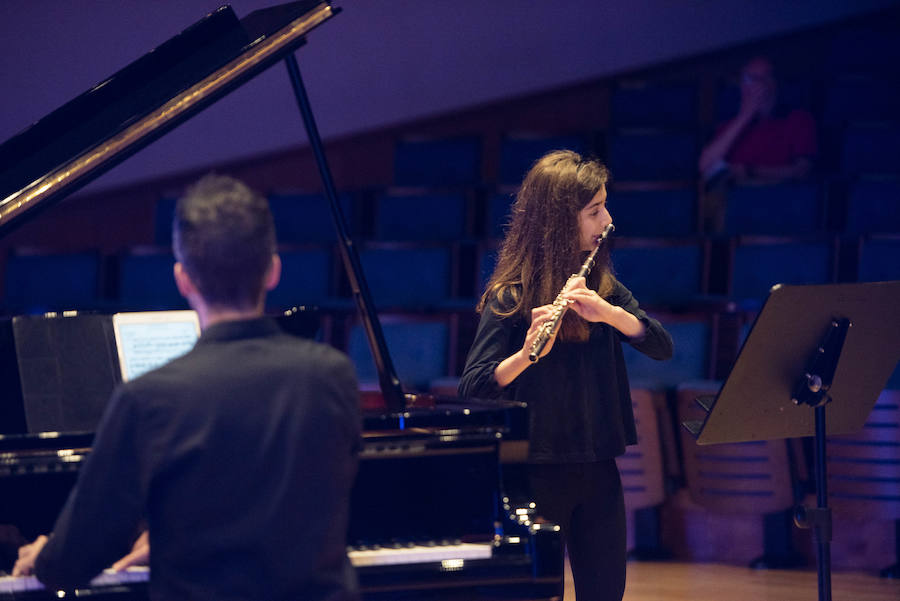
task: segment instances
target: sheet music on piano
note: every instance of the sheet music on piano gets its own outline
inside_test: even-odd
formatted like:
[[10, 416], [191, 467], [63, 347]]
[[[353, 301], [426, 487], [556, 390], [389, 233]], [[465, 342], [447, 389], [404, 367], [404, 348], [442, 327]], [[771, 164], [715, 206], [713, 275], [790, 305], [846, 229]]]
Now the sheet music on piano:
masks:
[[117, 313], [112, 316], [112, 323], [122, 381], [133, 379], [189, 351], [199, 338], [200, 332], [199, 318], [196, 311], [162, 311]]
[[[512, 420], [521, 419], [522, 405], [514, 403], [466, 401], [405, 393], [397, 377], [355, 247], [350, 238], [294, 53], [307, 40], [305, 35], [341, 11], [328, 0], [303, 0], [259, 10], [239, 20], [230, 6], [220, 8], [0, 146], [0, 234], [8, 233], [276, 63], [284, 61], [329, 201], [341, 256], [378, 370], [386, 410], [365, 416], [366, 432], [348, 539], [366, 601], [395, 600], [398, 594], [438, 600], [445, 594], [507, 597], [515, 592], [523, 599], [549, 599], [558, 596], [562, 577], [562, 552], [558, 534], [551, 528], [526, 527], [509, 519], [509, 501], [502, 489], [497, 448]], [[19, 501], [0, 506], [0, 524], [27, 523], [22, 533], [31, 538], [49, 528], [77, 465], [66, 458], [82, 458], [90, 452], [91, 433], [0, 435], [0, 492], [6, 500], [23, 488]], [[144, 598], [144, 590], [117, 582], [123, 598]], [[42, 508], [34, 499], [45, 499], [50, 488], [56, 495]], [[56, 477], [67, 473], [70, 480], [60, 483]], [[23, 520], [19, 512], [34, 512]], [[9, 597], [0, 587], [0, 600]]]

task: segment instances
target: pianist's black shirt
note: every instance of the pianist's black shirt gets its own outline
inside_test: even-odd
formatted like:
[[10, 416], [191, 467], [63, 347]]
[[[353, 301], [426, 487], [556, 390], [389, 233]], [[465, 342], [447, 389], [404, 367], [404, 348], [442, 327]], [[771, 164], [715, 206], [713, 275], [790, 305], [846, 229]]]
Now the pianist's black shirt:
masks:
[[499, 302], [495, 298], [484, 309], [459, 385], [459, 394], [464, 397], [507, 398], [528, 403], [529, 423], [529, 460], [535, 463], [575, 463], [601, 461], [623, 454], [627, 445], [636, 443], [636, 433], [628, 380], [620, 341], [625, 340], [641, 352], [655, 359], [666, 359], [672, 356], [672, 339], [657, 320], [647, 316], [629, 290], [618, 281], [607, 301], [624, 309], [646, 325], [646, 334], [639, 340], [629, 339], [607, 323], [592, 323], [588, 341], [582, 342], [555, 341], [551, 351], [524, 371], [506, 388], [500, 388], [494, 377], [494, 370], [500, 362], [522, 348], [529, 323], [521, 317], [500, 318], [493, 310]]
[[157, 600], [357, 600], [355, 577], [345, 551], [349, 495], [356, 468], [360, 434], [357, 383], [350, 359], [330, 347], [286, 335], [269, 319], [214, 324], [205, 330], [193, 350], [161, 368], [125, 384], [116, 391], [99, 428], [93, 450], [47, 544], [37, 560], [36, 574], [44, 583], [63, 587], [85, 582], [116, 560], [127, 548], [141, 517], [148, 519], [151, 545], [150, 598]]

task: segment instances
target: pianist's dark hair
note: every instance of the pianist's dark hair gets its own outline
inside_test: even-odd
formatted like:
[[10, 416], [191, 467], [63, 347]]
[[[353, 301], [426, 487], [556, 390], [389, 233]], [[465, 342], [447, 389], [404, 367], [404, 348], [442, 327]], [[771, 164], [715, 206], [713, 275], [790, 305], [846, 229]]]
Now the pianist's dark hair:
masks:
[[276, 248], [274, 223], [267, 200], [236, 179], [226, 176], [211, 174], [199, 180], [177, 201], [173, 223], [173, 249], [176, 259], [182, 264], [206, 302], [214, 306], [246, 309], [256, 306], [263, 292], [264, 278]]

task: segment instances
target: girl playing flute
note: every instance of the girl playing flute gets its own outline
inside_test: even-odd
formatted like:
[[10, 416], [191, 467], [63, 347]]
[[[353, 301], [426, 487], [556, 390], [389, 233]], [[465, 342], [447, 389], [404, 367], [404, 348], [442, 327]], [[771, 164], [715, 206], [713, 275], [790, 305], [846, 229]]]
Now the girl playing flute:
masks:
[[[508, 398], [529, 404], [529, 477], [539, 516], [560, 526], [570, 560], [578, 601], [622, 600], [625, 584], [626, 540], [624, 498], [615, 458], [637, 440], [622, 346], [623, 340], [654, 359], [668, 359], [672, 353], [672, 340], [660, 323], [643, 312], [630, 292], [612, 274], [606, 244], [588, 276], [571, 279], [612, 219], [606, 207], [608, 171], [599, 161], [585, 159], [571, 151], [553, 151], [537, 161], [526, 176], [516, 196], [509, 227], [499, 253], [498, 262], [478, 306], [481, 320], [458, 387], [463, 397]], [[541, 326], [552, 317], [557, 293], [568, 307], [559, 327], [534, 363], [528, 358]]]

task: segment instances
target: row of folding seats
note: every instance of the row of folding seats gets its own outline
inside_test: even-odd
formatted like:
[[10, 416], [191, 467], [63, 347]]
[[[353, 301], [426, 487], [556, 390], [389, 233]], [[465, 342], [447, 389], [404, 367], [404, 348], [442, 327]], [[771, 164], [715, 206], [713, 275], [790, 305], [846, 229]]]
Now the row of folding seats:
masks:
[[[452, 279], [448, 277], [449, 261], [445, 247], [420, 248], [388, 246], [371, 249], [362, 249], [363, 268], [377, 307], [401, 309], [385, 318], [385, 333], [405, 383], [420, 388], [439, 378], [458, 373], [471, 339], [460, 335], [459, 320], [473, 319], [474, 298], [448, 298], [447, 290], [452, 288]], [[676, 342], [677, 351], [672, 360], [662, 364], [651, 361], [628, 347], [625, 352], [630, 371], [636, 378], [657, 386], [672, 387], [686, 380], [709, 378], [722, 370], [716, 363], [721, 353], [716, 311], [666, 312], [664, 308], [717, 306], [704, 291], [709, 245], [689, 238], [675, 244], [661, 244], [657, 241], [615, 241], [613, 248], [614, 264], [618, 274], [645, 305], [657, 309]], [[736, 242], [729, 249], [732, 254], [732, 285], [728, 298], [740, 301], [738, 306], [751, 310], [758, 309], [773, 283], [824, 283], [833, 281], [835, 244], [829, 240], [750, 239]], [[861, 241], [860, 281], [900, 279], [900, 238], [874, 238]], [[345, 341], [338, 341], [354, 358], [364, 378], [374, 377], [374, 368], [360, 324], [354, 322]], [[492, 259], [490, 252], [482, 252], [481, 291]], [[294, 292], [290, 302], [296, 303], [304, 288], [287, 287]]]
[[[385, 337], [401, 381], [412, 389], [427, 390], [436, 386], [455, 388], [455, 377], [461, 369], [474, 332], [473, 324], [478, 318], [469, 310], [426, 315], [413, 315], [406, 313], [388, 313], [381, 316]], [[688, 313], [654, 312], [672, 336], [675, 350], [672, 360], [661, 362], [652, 360], [626, 345], [624, 349], [626, 364], [634, 386], [658, 390], [673, 389], [684, 382], [709, 379], [731, 366], [726, 363], [719, 365], [719, 326], [719, 313], [695, 311]], [[346, 350], [356, 364], [359, 377], [364, 382], [375, 382], [377, 376], [364, 331], [356, 316], [350, 315], [345, 342]], [[735, 347], [731, 352], [732, 360], [737, 351]]]
[[879, 178], [870, 177], [856, 179], [844, 190], [829, 189], [824, 181], [815, 180], [764, 186], [742, 186], [733, 188], [728, 195], [724, 223], [724, 233], [730, 235], [806, 235], [826, 231], [832, 231], [850, 235], [900, 232], [900, 179], [893, 177]]
[[[887, 157], [897, 155], [897, 99], [900, 95], [900, 81], [894, 77], [858, 71], [835, 75], [828, 83], [806, 79], [789, 79], [779, 83], [779, 101], [786, 106], [810, 111], [818, 122], [826, 145], [835, 145], [839, 150], [835, 152], [825, 149], [827, 167], [839, 167], [843, 173], [897, 173], [898, 165]], [[699, 129], [697, 84], [690, 82], [651, 83], [644, 81], [624, 81], [614, 88], [611, 96], [610, 131], [616, 132], [640, 129], [659, 132], [695, 132]], [[724, 123], [737, 113], [740, 102], [740, 91], [736, 81], [724, 81], [716, 90], [714, 114], [718, 123]]]
[[[271, 194], [268, 198], [275, 223], [279, 242], [290, 244], [329, 243], [335, 241], [337, 237], [330, 205], [322, 194], [297, 193], [295, 194]], [[177, 197], [170, 196], [159, 199], [156, 203], [154, 215], [154, 241], [156, 245], [169, 246], [172, 242], [172, 225]], [[354, 223], [354, 197], [347, 193], [341, 193], [339, 197], [339, 209], [348, 223]]]
[[[787, 106], [807, 110], [817, 117], [822, 128], [827, 129], [845, 126], [852, 123], [865, 122], [893, 121], [898, 118], [894, 101], [900, 91], [900, 82], [879, 76], [854, 73], [839, 76], [826, 84], [809, 80], [789, 80], [779, 83], [779, 100]], [[719, 88], [716, 97], [715, 115], [718, 122], [724, 122], [736, 115], [740, 102], [740, 91], [735, 81]]]
[[[804, 237], [734, 237], [726, 247], [711, 245], [708, 239], [693, 237], [659, 239], [649, 238], [616, 238], [611, 241], [613, 269], [643, 303], [655, 307], [687, 306], [710, 300], [711, 263], [724, 253], [726, 290], [714, 292], [728, 300], [758, 306], [774, 283], [805, 284], [900, 279], [900, 236], [873, 236], [859, 238], [856, 245], [839, 245], [834, 237]], [[95, 252], [64, 254], [29, 252], [10, 254], [6, 264], [4, 305], [7, 311], [28, 311], [118, 304], [124, 307], [170, 308], [184, 306], [171, 278], [173, 256], [167, 247], [138, 247], [105, 261]], [[364, 275], [377, 307], [385, 309], [424, 310], [454, 310], [472, 307], [486, 283], [496, 261], [497, 243], [367, 243], [358, 246]], [[281, 246], [283, 281], [269, 296], [270, 307], [288, 307], [299, 303], [338, 307], [348, 305], [350, 295], [338, 249], [334, 244]], [[849, 277], [838, 277], [842, 252], [857, 260]]]
[[[381, 320], [387, 343], [400, 380], [411, 389], [424, 390], [439, 388], [443, 392], [455, 390], [455, 378], [461, 370], [474, 333], [478, 316], [470, 308], [429, 314], [413, 314], [401, 312], [381, 313]], [[737, 351], [737, 347], [720, 352], [720, 312], [695, 310], [691, 312], [652, 311], [672, 336], [675, 349], [672, 359], [662, 362], [651, 360], [627, 345], [623, 348], [625, 359], [634, 386], [663, 391], [674, 388], [686, 381], [709, 379], [727, 370]], [[354, 361], [361, 381], [374, 383], [377, 375], [364, 330], [355, 313], [346, 316], [345, 338], [334, 342], [344, 348]], [[746, 321], [751, 319], [753, 314], [747, 313]]]
[[[380, 314], [380, 320], [387, 345], [398, 377], [406, 390], [429, 391], [433, 383], [452, 378], [461, 368], [459, 354], [459, 314], [447, 313], [436, 315], [394, 314]], [[356, 366], [357, 375], [363, 386], [376, 384], [378, 376], [365, 331], [355, 314], [349, 318], [350, 324], [344, 341], [339, 341]]]
[[[482, 142], [476, 135], [441, 139], [408, 138], [397, 141], [394, 158], [394, 184], [400, 186], [430, 186], [454, 188], [490, 183], [505, 185], [518, 184], [535, 159], [551, 149], [566, 148], [604, 158], [618, 181], [695, 181], [698, 155], [704, 141], [697, 126], [674, 128], [667, 110], [680, 104], [669, 98], [678, 87], [654, 89], [651, 98], [639, 100], [650, 93], [643, 89], [621, 88], [612, 97], [612, 115], [620, 114], [621, 121], [604, 132], [576, 132], [563, 135], [509, 134], [501, 141], [497, 172], [485, 178]], [[834, 87], [824, 107], [826, 118], [820, 126], [823, 131], [822, 167], [830, 171], [835, 169], [846, 175], [900, 173], [900, 164], [895, 159], [900, 148], [900, 126], [894, 100], [900, 90], [900, 82], [852, 82]], [[670, 105], [658, 104], [657, 95]]]
[[[475, 191], [451, 191], [420, 188], [395, 188], [378, 192], [340, 193], [339, 204], [343, 222], [354, 239], [394, 242], [453, 242], [474, 238]], [[268, 197], [275, 224], [278, 241], [283, 244], [327, 244], [337, 240], [337, 231], [330, 203], [324, 195], [309, 193], [272, 193]], [[175, 202], [175, 198], [164, 198], [157, 202], [155, 213], [155, 244], [171, 245], [171, 227]]]
[[[21, 252], [8, 256], [5, 270], [3, 308], [6, 313], [35, 313], [72, 309], [180, 309], [186, 305], [175, 287], [172, 272], [174, 257], [167, 247], [138, 247], [104, 261], [98, 252], [65, 253]], [[454, 286], [455, 249], [451, 246], [435, 244], [414, 246], [390, 244], [368, 246], [359, 253], [364, 273], [378, 307], [402, 307], [418, 310], [472, 305], [469, 299], [460, 300]], [[279, 309], [301, 304], [323, 305], [338, 308], [350, 306], [349, 290], [343, 278], [343, 269], [335, 245], [306, 245], [281, 248], [282, 283], [266, 297], [270, 308]]]
[[[386, 313], [380, 316], [386, 340], [400, 381], [410, 389], [444, 392], [455, 390], [456, 378], [463, 366], [466, 352], [471, 344], [477, 316], [470, 310], [432, 314]], [[672, 388], [685, 381], [710, 378], [716, 373], [715, 354], [712, 345], [716, 344], [718, 324], [715, 313], [694, 312], [686, 314], [656, 313], [672, 336], [676, 351], [672, 359], [662, 363], [651, 360], [626, 345], [625, 358], [629, 373], [636, 386], [661, 390]], [[355, 315], [348, 315], [345, 341], [335, 341], [340, 345], [344, 343], [347, 352], [356, 364], [358, 376], [362, 382], [374, 384], [377, 375], [363, 327]]]
[[[739, 186], [730, 190], [725, 211], [723, 235], [805, 235], [831, 231], [852, 235], [886, 233], [900, 233], [900, 177], [867, 177], [857, 179], [838, 190], [831, 190], [825, 181], [815, 180], [760, 186]], [[653, 237], [677, 237], [694, 235], [698, 229], [698, 194], [694, 185], [669, 185], [633, 184], [612, 182], [607, 201], [617, 227], [616, 236]], [[502, 238], [514, 192], [508, 191], [488, 194], [485, 204], [485, 237], [498, 239]], [[413, 222], [416, 215], [409, 215]]]
[[[431, 381], [457, 374], [472, 338], [475, 298], [454, 298], [447, 293], [450, 287], [448, 254], [421, 254], [422, 249], [376, 248], [371, 255], [364, 248], [362, 262], [376, 305], [382, 312], [386, 336], [404, 383], [417, 388], [428, 387]], [[628, 348], [625, 356], [632, 377], [654, 387], [670, 388], [683, 381], [709, 378], [721, 372], [722, 352], [717, 312], [702, 307], [725, 307], [725, 303], [703, 303], [702, 290], [698, 290], [704, 251], [699, 245], [677, 245], [620, 246], [613, 251], [619, 275], [642, 302], [662, 318], [676, 342], [676, 355], [670, 362], [656, 363]], [[134, 310], [184, 308], [184, 302], [175, 290], [171, 275], [172, 255], [162, 250], [141, 249], [118, 259], [120, 294], [104, 298], [98, 294], [102, 270], [96, 254], [56, 255], [14, 255], [7, 268], [5, 309], [10, 312], [37, 312], [66, 309]], [[336, 266], [330, 249], [314, 248], [283, 250], [284, 282], [269, 297], [272, 310], [298, 305], [318, 305], [349, 321], [331, 342], [347, 350], [356, 361], [363, 379], [374, 378], [374, 367], [349, 297], [333, 295], [329, 282], [334, 282]], [[739, 307], [757, 310], [772, 283], [827, 283], [829, 247], [818, 244], [764, 242], [735, 246], [735, 292], [745, 294]], [[860, 255], [893, 253], [894, 262], [879, 261], [874, 271], [860, 271], [875, 280], [900, 279], [900, 238], [868, 239]], [[666, 309], [682, 307], [676, 313]]]
[[[886, 77], [882, 73], [874, 74], [857, 71], [835, 75], [828, 83], [808, 78], [790, 78], [779, 82], [779, 101], [789, 107], [808, 110], [821, 118], [822, 126], [829, 127], [862, 121], [888, 121], [897, 119], [895, 100], [900, 90], [900, 82]], [[644, 80], [623, 80], [613, 87], [610, 97], [609, 123], [612, 130], [640, 128], [681, 131], [697, 130], [699, 123], [699, 87], [696, 81], [680, 81], [656, 82]], [[736, 77], [720, 81], [716, 88], [714, 112], [717, 121], [721, 123], [731, 118], [737, 113], [740, 103], [740, 90]]]
[[[697, 138], [696, 133], [635, 129], [610, 133], [604, 142], [598, 142], [592, 134], [537, 137], [528, 135], [509, 137], [503, 140], [496, 183], [503, 185], [514, 185], [520, 182], [535, 160], [547, 151], [562, 148], [575, 150], [585, 154], [605, 157], [612, 172], [621, 180], [682, 181], [693, 181], [696, 176]], [[477, 136], [442, 139], [404, 139], [397, 142], [394, 160], [394, 184], [398, 186], [459, 188], [477, 186], [485, 181], [483, 174], [481, 141]]]
[[[832, 232], [849, 235], [900, 233], [900, 177], [868, 177], [856, 179], [844, 186], [817, 180], [762, 186], [743, 186], [732, 189], [726, 205], [723, 234], [727, 236], [748, 235], [798, 236]], [[354, 239], [388, 242], [452, 242], [502, 239], [507, 224], [515, 188], [502, 188], [491, 191], [471, 189], [454, 191], [413, 188], [390, 188], [386, 190], [341, 194], [339, 206]], [[694, 184], [633, 184], [614, 181], [609, 190], [609, 208], [617, 227], [616, 237], [687, 237], [698, 233], [698, 194]], [[337, 239], [329, 202], [323, 195], [303, 193], [279, 193], [269, 195], [279, 241], [284, 244], [329, 244]], [[155, 243], [159, 245], [171, 244], [171, 224], [174, 199], [162, 199], [157, 203]]]
[[[643, 303], [656, 307], [688, 306], [710, 300], [710, 282], [723, 274], [711, 274], [711, 263], [720, 258], [711, 253], [726, 253], [725, 261], [718, 261], [725, 269], [726, 289], [713, 295], [751, 306], [758, 306], [774, 283], [795, 284], [818, 284], [838, 281], [839, 249], [843, 248], [833, 237], [733, 237], [725, 248], [712, 246], [703, 238], [657, 239], [613, 239], [611, 243], [613, 267], [617, 275]], [[858, 263], [852, 266], [854, 277], [841, 277], [841, 281], [878, 281], [900, 279], [900, 237], [895, 236], [861, 237], [857, 245], [847, 249], [847, 254], [858, 257]], [[482, 255], [479, 290], [483, 289], [497, 255], [489, 250]]]
[[[616, 181], [668, 182], [694, 182], [697, 177], [696, 164], [703, 141], [696, 132], [635, 128], [614, 130], [603, 135], [561, 136], [506, 138], [502, 143], [499, 172], [493, 182], [486, 182], [483, 176], [481, 141], [476, 137], [454, 138], [438, 140], [407, 139], [398, 141], [395, 154], [394, 182], [397, 186], [457, 188], [476, 186], [485, 183], [517, 185], [536, 159], [546, 151], [562, 148], [577, 150], [604, 158]], [[900, 150], [900, 125], [896, 120], [880, 122], [853, 122], [837, 130], [827, 132], [826, 140], [837, 138], [823, 152], [822, 169], [835, 170], [847, 177], [866, 175], [900, 175], [900, 163], [896, 159]]]

